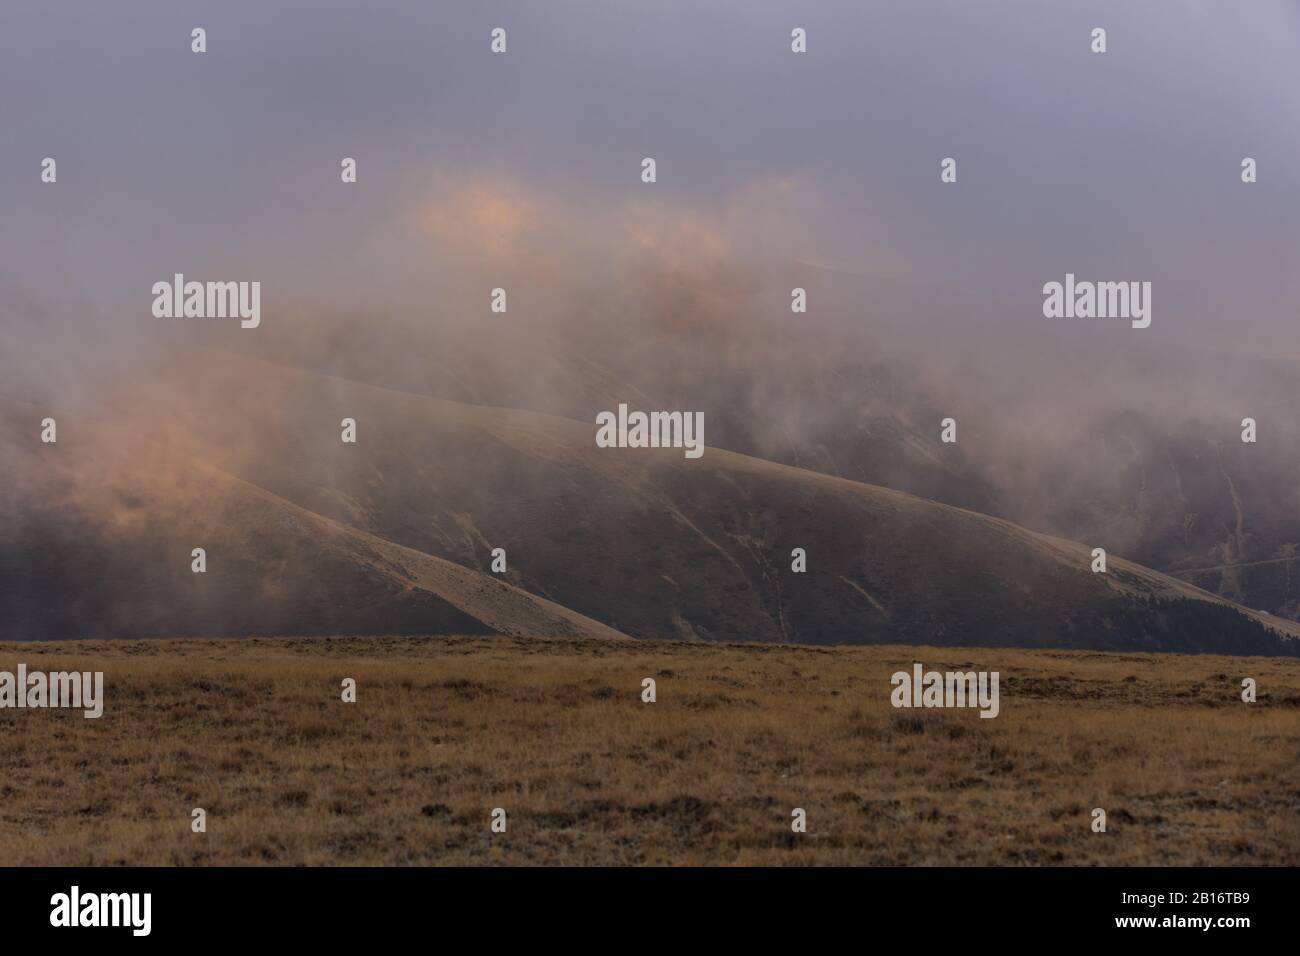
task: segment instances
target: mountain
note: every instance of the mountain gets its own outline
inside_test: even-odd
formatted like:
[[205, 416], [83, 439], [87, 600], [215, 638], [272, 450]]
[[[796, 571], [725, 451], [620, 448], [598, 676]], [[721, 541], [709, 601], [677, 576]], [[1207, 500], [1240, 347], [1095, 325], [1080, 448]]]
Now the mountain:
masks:
[[[32, 407], [10, 402], [0, 405], [0, 432], [9, 451], [22, 449], [25, 462], [9, 462], [22, 481], [9, 483], [0, 495], [0, 517], [6, 530], [0, 546], [0, 640], [140, 637], [359, 634], [538, 634], [589, 639], [621, 639], [619, 632], [485, 574], [412, 550], [317, 515], [194, 459], [180, 464], [165, 454], [134, 459], [112, 446], [117, 429], [106, 425], [97, 437], [86, 425], [65, 429], [58, 443], [41, 446]], [[206, 573], [192, 571], [192, 549], [203, 547]], [[78, 459], [74, 467], [58, 459], [63, 455]]]
[[[524, 633], [809, 643], [889, 643], [1296, 654], [1300, 627], [1231, 603], [1111, 554], [1106, 575], [1091, 572], [1091, 546], [1031, 532], [1010, 522], [893, 490], [710, 447], [696, 460], [675, 449], [596, 448], [593, 421], [427, 397], [207, 349], [173, 365], [98, 409], [61, 412], [58, 445], [38, 443], [39, 409], [7, 407], [5, 445], [21, 452], [3, 503], [6, 526], [0, 586], [9, 637], [320, 633]], [[207, 549], [207, 574], [188, 569], [193, 546]], [[343, 418], [356, 420], [356, 444], [339, 441]], [[506, 573], [489, 573], [493, 548], [506, 551]], [[795, 547], [807, 550], [807, 573], [790, 570]]]
[[[620, 277], [618, 282], [557, 287], [547, 308], [534, 301], [522, 314], [491, 321], [451, 306], [400, 319], [320, 312], [281, 316], [252, 337], [225, 337], [221, 343], [298, 367], [460, 402], [533, 410], [584, 421], [624, 400], [636, 407], [705, 410], [711, 445], [772, 461], [902, 491], [1002, 518], [1039, 532], [1099, 546], [1276, 617], [1300, 618], [1300, 485], [1292, 476], [1300, 456], [1299, 363], [1232, 347], [1176, 345], [1181, 308], [1148, 336], [1126, 327], [1044, 321], [1033, 286], [1001, 301], [971, 302], [964, 289], [928, 277], [922, 282], [854, 274], [794, 262], [714, 263]], [[939, 444], [940, 422], [950, 416], [960, 424], [956, 444]], [[790, 313], [790, 288], [807, 288], [809, 313]], [[1258, 442], [1240, 441], [1246, 417], [1258, 423]]]

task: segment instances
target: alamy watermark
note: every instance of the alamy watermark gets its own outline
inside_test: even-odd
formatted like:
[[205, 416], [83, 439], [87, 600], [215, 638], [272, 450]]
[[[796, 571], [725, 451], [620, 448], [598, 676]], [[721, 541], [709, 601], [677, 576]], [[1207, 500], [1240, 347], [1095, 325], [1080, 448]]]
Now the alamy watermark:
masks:
[[159, 281], [152, 285], [153, 302], [152, 313], [156, 318], [217, 318], [240, 317], [242, 329], [257, 328], [260, 324], [260, 281], [185, 281], [183, 273], [176, 273], [171, 281]]
[[996, 718], [1000, 710], [999, 687], [999, 672], [952, 672], [924, 671], [922, 663], [916, 662], [910, 675], [907, 671], [895, 672], [890, 679], [894, 689], [891, 693], [891, 703], [894, 708], [939, 707], [953, 708], [980, 707], [980, 718]]
[[85, 718], [94, 719], [102, 716], [104, 701], [103, 688], [104, 672], [59, 671], [55, 672], [28, 671], [26, 664], [20, 663], [16, 672], [0, 671], [0, 709], [9, 708], [29, 709], [62, 708], [83, 709]]
[[693, 459], [701, 457], [704, 450], [704, 412], [658, 411], [653, 412], [629, 411], [626, 403], [620, 403], [617, 413], [605, 410], [597, 414], [596, 423], [599, 427], [596, 437], [597, 446], [603, 448], [615, 447], [622, 448], [684, 448], [685, 457]]
[[1151, 323], [1151, 281], [1077, 281], [1073, 273], [1066, 273], [1065, 282], [1050, 281], [1043, 285], [1043, 315], [1048, 318], [1129, 318], [1133, 328], [1147, 328]]
[[73, 885], [68, 893], [56, 893], [51, 898], [50, 924], [55, 927], [129, 927], [136, 937], [148, 936], [151, 931], [151, 893], [82, 893], [77, 885]]

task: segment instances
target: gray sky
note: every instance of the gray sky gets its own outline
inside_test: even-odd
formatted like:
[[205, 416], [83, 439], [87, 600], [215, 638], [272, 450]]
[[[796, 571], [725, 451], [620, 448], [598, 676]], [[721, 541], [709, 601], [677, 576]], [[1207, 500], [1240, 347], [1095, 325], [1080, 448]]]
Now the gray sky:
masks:
[[[0, 330], [13, 345], [14, 309], [36, 310], [104, 335], [148, 321], [148, 285], [179, 270], [204, 278], [261, 278], [270, 304], [338, 284], [368, 301], [417, 278], [422, 260], [396, 222], [426, 199], [426, 180], [438, 170], [499, 177], [544, 202], [544, 216], [565, 222], [553, 238], [584, 254], [584, 231], [600, 232], [599, 211], [645, 200], [717, 218], [755, 242], [741, 248], [958, 288], [973, 301], [1003, 300], [1036, 315], [1042, 283], [1072, 270], [1083, 278], [1152, 280], [1156, 334], [1300, 357], [1300, 4], [1291, 1], [945, 2], [552, 2], [241, 2], [62, 2], [6, 4], [0, 25], [0, 280], [7, 290]], [[358, 158], [361, 182], [345, 189], [337, 179], [341, 156]], [[496, 25], [509, 30], [509, 53], [490, 55], [487, 34]], [[1243, 155], [1258, 159], [1261, 182], [1245, 187], [1238, 178]], [[655, 187], [639, 183], [639, 160], [648, 154], [660, 164]], [[938, 161], [957, 157], [959, 183], [939, 184]], [[789, 53], [789, 30], [808, 29], [809, 54]], [[58, 185], [38, 182], [42, 157], [58, 159]], [[1088, 52], [1092, 27], [1108, 29], [1109, 53]], [[191, 27], [207, 28], [209, 53], [189, 52]], [[773, 200], [773, 183], [799, 182], [794, 202]], [[746, 204], [780, 211], [773, 219], [726, 213]]]

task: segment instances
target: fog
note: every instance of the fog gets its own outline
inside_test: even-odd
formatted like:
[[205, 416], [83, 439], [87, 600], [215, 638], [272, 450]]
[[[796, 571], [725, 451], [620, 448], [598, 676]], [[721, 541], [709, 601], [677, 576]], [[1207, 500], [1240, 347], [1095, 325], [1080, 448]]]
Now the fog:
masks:
[[[0, 398], [73, 421], [110, 421], [125, 443], [253, 466], [275, 446], [202, 431], [217, 404], [237, 416], [240, 382], [205, 373], [210, 355], [233, 352], [272, 363], [457, 401], [536, 409], [588, 422], [618, 402], [705, 411], [709, 443], [992, 512], [1059, 535], [1102, 535], [1158, 567], [1268, 557], [1298, 538], [1296, 498], [1300, 181], [1300, 15], [1293, 3], [1097, 3], [760, 3], [244, 3], [31, 4], [8, 11], [0, 45], [5, 147], [0, 153]], [[246, 331], [234, 320], [153, 318], [151, 285], [178, 272], [193, 280], [261, 281], [262, 326]], [[1044, 319], [1042, 285], [1065, 278], [1152, 282], [1152, 327], [1138, 330], [1122, 319]], [[1242, 460], [1241, 419], [1260, 421], [1261, 442]], [[959, 423], [955, 448], [936, 441], [943, 417]], [[507, 28], [508, 53], [489, 53], [489, 30]], [[790, 29], [807, 29], [809, 53], [790, 53]], [[808, 313], [790, 313], [790, 289], [807, 288]], [[940, 159], [957, 158], [958, 182], [940, 183]], [[1088, 52], [1094, 26], [1107, 29], [1108, 53]], [[357, 159], [358, 183], [340, 183], [341, 158]], [[190, 53], [192, 27], [207, 29], [208, 53]], [[1259, 182], [1240, 182], [1244, 156], [1258, 160]], [[507, 290], [508, 313], [489, 311], [491, 289]], [[58, 183], [40, 182], [45, 156], [57, 159]], [[640, 182], [645, 156], [656, 158], [658, 182]], [[275, 376], [276, 364], [249, 363], [242, 374]]]

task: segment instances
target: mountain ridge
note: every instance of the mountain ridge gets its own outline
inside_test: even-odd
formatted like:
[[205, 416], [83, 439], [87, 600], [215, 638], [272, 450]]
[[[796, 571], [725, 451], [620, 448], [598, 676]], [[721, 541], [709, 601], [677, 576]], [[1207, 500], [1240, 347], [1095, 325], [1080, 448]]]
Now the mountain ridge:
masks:
[[[386, 631], [541, 633], [803, 643], [899, 643], [1296, 653], [1299, 629], [1112, 554], [1108, 574], [1092, 574], [1090, 547], [1023, 528], [1010, 521], [903, 492], [712, 447], [692, 462], [677, 449], [598, 449], [594, 424], [541, 412], [456, 402], [225, 352], [195, 356], [204, 373], [181, 363], [109, 411], [115, 437], [154, 417], [152, 434], [129, 452], [94, 428], [113, 465], [95, 465], [71, 484], [91, 488], [87, 515], [110, 515], [90, 548], [115, 567], [113, 536], [171, 556], [168, 574], [122, 583], [121, 629], [129, 623], [132, 589], [149, 591], [164, 607], [169, 589], [194, 590], [182, 540], [215, 541], [205, 587], [217, 592], [218, 583], [256, 597], [240, 614], [218, 600], [230, 621], [206, 607], [199, 621], [263, 634], [317, 627]], [[22, 611], [22, 571], [11, 557], [4, 566], [10, 610]], [[1212, 605], [1222, 636], [1196, 624], [1188, 608]], [[498, 545], [508, 552], [508, 572], [488, 575], [489, 552]], [[340, 443], [337, 423], [347, 416], [358, 421], [358, 444]], [[185, 475], [196, 469], [234, 483], [217, 490]], [[807, 550], [808, 572], [789, 571], [794, 547]], [[178, 627], [183, 618], [158, 613], [152, 625]], [[314, 560], [327, 568], [322, 583], [311, 578]], [[101, 487], [109, 474], [119, 477], [121, 489]], [[54, 462], [67, 445], [42, 448]], [[58, 481], [35, 481], [44, 495]], [[339, 606], [330, 589], [354, 601]]]

